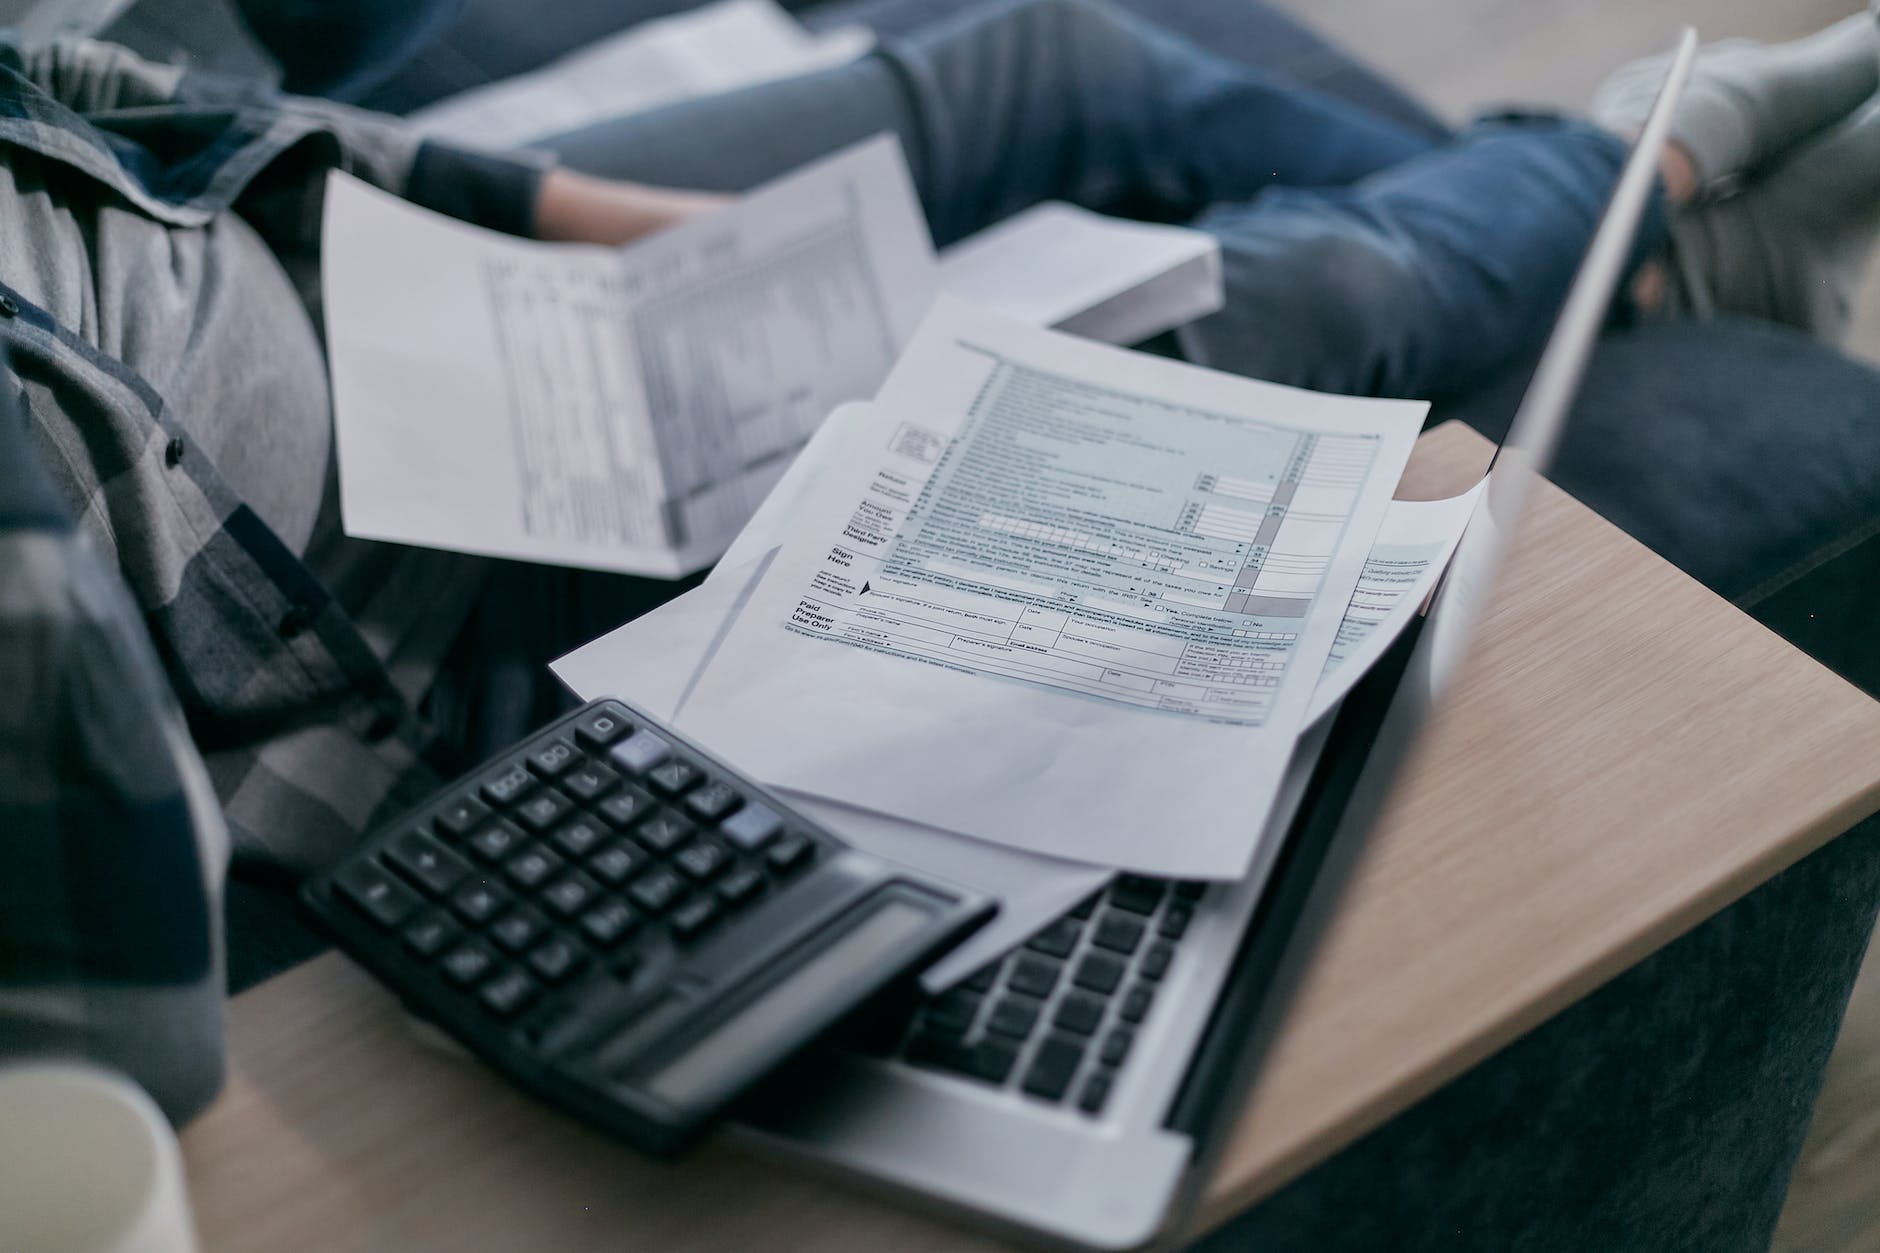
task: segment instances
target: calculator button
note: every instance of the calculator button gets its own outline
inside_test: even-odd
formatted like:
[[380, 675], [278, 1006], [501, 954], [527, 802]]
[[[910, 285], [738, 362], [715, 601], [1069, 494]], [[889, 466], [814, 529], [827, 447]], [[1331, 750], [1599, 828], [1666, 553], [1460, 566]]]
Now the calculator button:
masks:
[[1092, 940], [1096, 946], [1127, 955], [1134, 952], [1144, 935], [1145, 925], [1141, 919], [1118, 912], [1106, 912], [1099, 921]]
[[527, 765], [534, 773], [543, 778], [552, 780], [581, 762], [582, 757], [574, 747], [566, 741], [558, 738], [553, 740], [528, 756]]
[[610, 761], [631, 775], [643, 775], [672, 758], [672, 746], [662, 737], [652, 731], [642, 730], [613, 746], [609, 753]]
[[737, 869], [725, 878], [718, 886], [718, 895], [729, 905], [734, 907], [742, 905], [762, 892], [765, 885], [764, 876], [754, 868], [748, 866]]
[[522, 846], [526, 838], [519, 828], [499, 818], [478, 830], [470, 839], [469, 846], [474, 853], [485, 861], [495, 863], [504, 860]]
[[482, 798], [494, 806], [505, 808], [518, 802], [535, 787], [535, 779], [523, 764], [517, 763], [485, 777], [480, 788]]
[[606, 900], [581, 916], [580, 928], [593, 942], [602, 947], [610, 947], [629, 935], [638, 925], [638, 917], [629, 906], [619, 900]]
[[669, 797], [677, 796], [699, 783], [703, 777], [701, 771], [684, 761], [675, 759], [662, 764], [648, 773], [648, 780], [655, 791]]
[[438, 841], [419, 831], [406, 831], [392, 838], [386, 848], [386, 855], [391, 864], [432, 896], [444, 896], [472, 872], [470, 865]]
[[716, 922], [722, 911], [722, 907], [716, 898], [710, 895], [700, 895], [680, 906], [672, 915], [671, 923], [674, 934], [681, 940], [688, 940], [696, 937]]
[[564, 918], [571, 918], [593, 902], [600, 892], [599, 885], [587, 876], [576, 871], [559, 878], [541, 893], [541, 900], [550, 910]]
[[431, 958], [461, 937], [463, 930], [447, 915], [435, 909], [421, 916], [404, 929], [403, 938], [406, 948], [420, 957]]
[[560, 787], [581, 802], [591, 804], [619, 785], [621, 776], [597, 762], [588, 762], [562, 776], [558, 781]]
[[706, 822], [717, 822], [733, 812], [743, 801], [741, 794], [732, 786], [721, 781], [712, 781], [693, 791], [685, 800], [685, 808], [695, 816]]
[[611, 839], [611, 830], [597, 818], [583, 814], [575, 817], [556, 828], [549, 840], [559, 851], [573, 859], [583, 858]]
[[516, 806], [514, 811], [517, 821], [528, 830], [538, 833], [544, 832], [566, 818], [574, 809], [574, 803], [554, 787], [545, 787], [526, 798]]
[[586, 962], [585, 954], [574, 944], [562, 937], [557, 936], [549, 939], [530, 952], [527, 959], [529, 965], [538, 976], [552, 984], [562, 982], [576, 972]]
[[598, 812], [614, 827], [624, 829], [640, 821], [656, 809], [657, 805], [650, 794], [636, 787], [629, 786], [614, 794], [610, 795], [597, 806]]
[[465, 794], [447, 801], [438, 809], [435, 820], [437, 829], [449, 838], [460, 840], [488, 818], [491, 812], [487, 806], [473, 796]]
[[765, 856], [774, 873], [782, 874], [791, 873], [805, 867], [813, 858], [813, 846], [807, 838], [799, 835], [790, 835], [771, 846]]
[[722, 843], [708, 839], [701, 839], [688, 845], [678, 852], [672, 861], [682, 873], [697, 882], [706, 882], [725, 872], [733, 862], [732, 854]]
[[631, 731], [631, 724], [620, 714], [606, 710], [597, 710], [582, 717], [575, 724], [575, 733], [577, 740], [595, 752], [602, 751]]
[[472, 939], [450, 951], [439, 964], [448, 979], [460, 985], [470, 985], [481, 979], [496, 966], [496, 958], [490, 948]]
[[362, 860], [347, 865], [335, 878], [334, 886], [339, 893], [379, 926], [389, 929], [399, 926], [422, 907], [422, 898], [373, 862]]
[[535, 999], [539, 989], [524, 971], [511, 967], [482, 985], [479, 998], [487, 1010], [501, 1018], [513, 1017]]
[[562, 860], [546, 849], [538, 847], [528, 847], [508, 860], [503, 868], [510, 880], [526, 890], [533, 890], [545, 882], [563, 866]]
[[747, 805], [722, 823], [719, 829], [723, 835], [746, 849], [756, 849], [770, 840], [781, 830], [782, 820], [776, 813], [760, 803], [753, 802]]
[[588, 870], [606, 883], [616, 886], [624, 882], [649, 861], [648, 855], [637, 847], [625, 841], [615, 841], [594, 855], [587, 863]]
[[696, 829], [689, 821], [669, 811], [661, 811], [640, 824], [634, 833], [636, 839], [652, 852], [663, 854], [672, 852], [689, 839]]
[[509, 893], [493, 881], [477, 880], [460, 887], [451, 898], [452, 908], [459, 917], [474, 926], [481, 926], [501, 912], [513, 899]]
[[663, 866], [655, 866], [634, 881], [628, 891], [636, 903], [649, 913], [656, 914], [664, 912], [686, 891], [686, 884], [674, 872]]
[[520, 953], [526, 950], [546, 933], [548, 925], [542, 915], [526, 906], [520, 906], [506, 913], [488, 928], [488, 933], [499, 946], [512, 953]]

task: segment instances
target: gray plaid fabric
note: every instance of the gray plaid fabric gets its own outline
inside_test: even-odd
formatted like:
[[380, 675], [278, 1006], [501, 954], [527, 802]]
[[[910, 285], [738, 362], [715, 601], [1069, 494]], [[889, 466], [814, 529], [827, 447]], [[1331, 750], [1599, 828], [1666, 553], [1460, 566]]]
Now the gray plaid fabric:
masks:
[[[107, 45], [77, 41], [27, 49], [0, 45], [0, 327], [25, 415], [32, 448], [85, 539], [128, 588], [226, 813], [236, 857], [298, 874], [333, 857], [382, 811], [410, 801], [436, 782], [422, 760], [430, 736], [353, 621], [188, 437], [192, 424], [162, 380], [142, 377], [127, 364], [137, 349], [103, 312], [111, 301], [139, 300], [180, 320], [191, 317], [182, 273], [208, 253], [191, 243], [232, 211], [253, 226], [311, 296], [325, 172], [337, 167], [443, 212], [520, 234], [529, 228], [539, 171], [524, 163], [424, 144], [393, 119], [149, 64]], [[255, 326], [246, 342], [223, 347], [249, 368], [268, 360], [270, 327]], [[0, 689], [0, 724], [23, 725], [27, 688]], [[18, 549], [0, 549], [0, 578], [11, 583]]]
[[0, 393], [0, 709], [0, 1049], [0, 1056], [73, 1056], [103, 1061], [139, 1079], [178, 1122], [206, 1103], [220, 1084], [222, 1069], [222, 952], [217, 922], [228, 840], [208, 780], [135, 608], [118, 579], [74, 530], [31, 452], [9, 391]]

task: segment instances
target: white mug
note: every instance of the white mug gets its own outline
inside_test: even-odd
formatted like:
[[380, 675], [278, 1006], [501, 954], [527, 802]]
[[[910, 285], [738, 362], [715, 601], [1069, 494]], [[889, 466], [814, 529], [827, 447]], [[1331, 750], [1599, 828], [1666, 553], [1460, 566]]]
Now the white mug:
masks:
[[0, 1067], [0, 1250], [28, 1253], [200, 1253], [187, 1202], [178, 1146], [171, 1127], [149, 1095], [125, 1077], [94, 1066], [63, 1062], [35, 1062]]

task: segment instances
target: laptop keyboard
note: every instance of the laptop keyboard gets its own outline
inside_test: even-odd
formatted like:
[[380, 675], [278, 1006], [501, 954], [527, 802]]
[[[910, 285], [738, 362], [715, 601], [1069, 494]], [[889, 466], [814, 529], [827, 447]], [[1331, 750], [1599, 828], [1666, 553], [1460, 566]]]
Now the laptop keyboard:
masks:
[[1101, 1113], [1189, 925], [1206, 884], [1121, 875], [1107, 890], [1083, 902], [1017, 949], [944, 994], [928, 1000], [888, 1053], [910, 1064], [1002, 1087], [1014, 1087], [1034, 1100], [1073, 1107], [1092, 1117]]

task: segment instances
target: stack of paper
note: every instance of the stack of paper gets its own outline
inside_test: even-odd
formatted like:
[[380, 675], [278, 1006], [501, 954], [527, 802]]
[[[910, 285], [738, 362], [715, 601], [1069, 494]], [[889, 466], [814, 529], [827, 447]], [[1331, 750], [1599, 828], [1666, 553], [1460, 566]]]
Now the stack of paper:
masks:
[[1424, 406], [1325, 397], [1239, 380], [1026, 328], [966, 304], [942, 300], [873, 404], [846, 405], [827, 422], [704, 587], [555, 663], [556, 674], [584, 697], [613, 693], [642, 704], [753, 771], [859, 845], [1001, 896], [1000, 922], [926, 976], [931, 988], [955, 981], [1100, 886], [1113, 870], [1234, 879], [1259, 863], [1262, 836], [1301, 732], [1349, 688], [1428, 595], [1475, 502], [1389, 503]]

